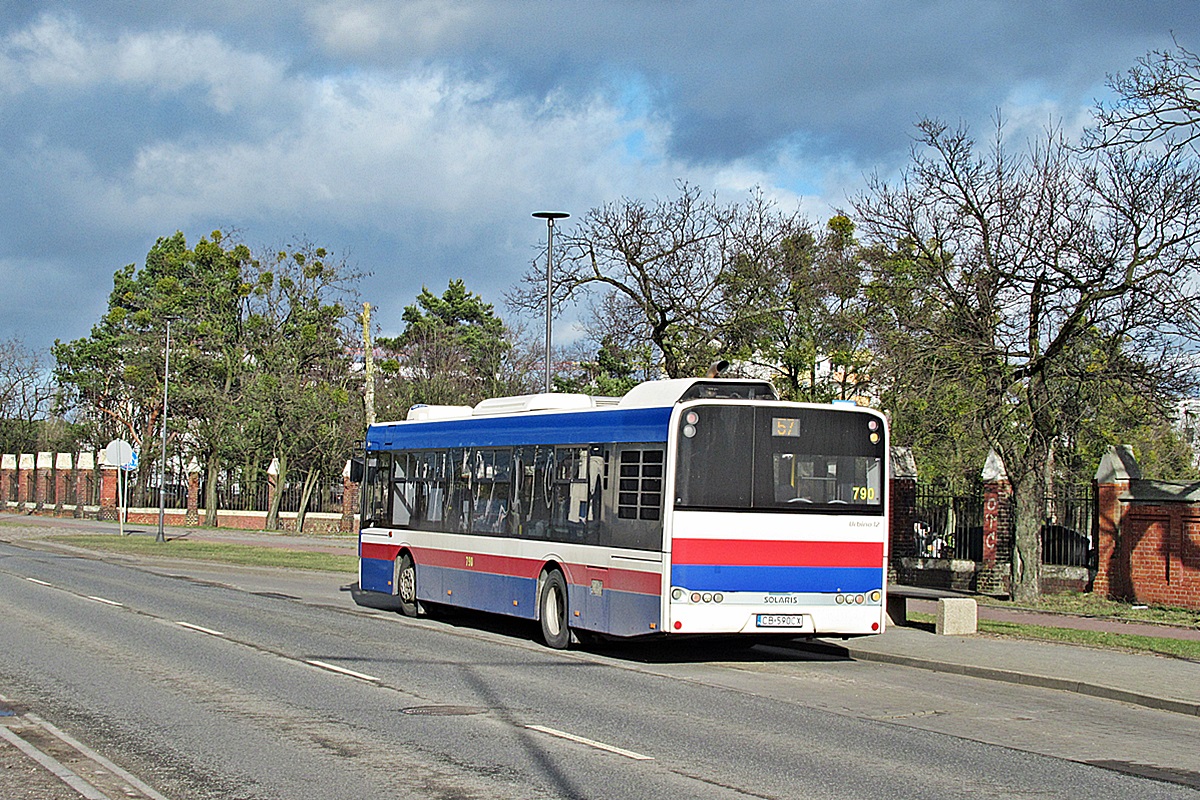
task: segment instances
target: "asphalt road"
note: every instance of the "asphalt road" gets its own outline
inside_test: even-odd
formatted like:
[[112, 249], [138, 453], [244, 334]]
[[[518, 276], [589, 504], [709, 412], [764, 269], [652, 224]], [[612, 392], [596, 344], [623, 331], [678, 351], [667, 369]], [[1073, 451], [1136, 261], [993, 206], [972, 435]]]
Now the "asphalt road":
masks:
[[[745, 652], [715, 642], [555, 652], [536, 644], [533, 628], [472, 615], [413, 620], [356, 608], [338, 586], [346, 577], [160, 563], [148, 568], [124, 559], [96, 559], [0, 544], [0, 696], [104, 755], [166, 798], [490, 798], [1013, 798], [1196, 798], [1200, 775], [1200, 720], [1082, 697], [833, 657], [799, 647], [757, 647]], [[21, 774], [0, 770], [0, 797], [17, 796]], [[1129, 772], [1151, 772], [1166, 780], [1139, 778]]]

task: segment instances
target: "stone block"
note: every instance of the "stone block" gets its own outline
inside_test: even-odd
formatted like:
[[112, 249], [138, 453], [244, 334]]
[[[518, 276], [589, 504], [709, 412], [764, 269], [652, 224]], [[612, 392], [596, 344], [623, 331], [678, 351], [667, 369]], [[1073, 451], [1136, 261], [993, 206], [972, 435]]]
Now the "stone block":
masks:
[[975, 600], [970, 598], [942, 598], [937, 601], [937, 615], [935, 629], [936, 635], [971, 635], [977, 633], [977, 604]]

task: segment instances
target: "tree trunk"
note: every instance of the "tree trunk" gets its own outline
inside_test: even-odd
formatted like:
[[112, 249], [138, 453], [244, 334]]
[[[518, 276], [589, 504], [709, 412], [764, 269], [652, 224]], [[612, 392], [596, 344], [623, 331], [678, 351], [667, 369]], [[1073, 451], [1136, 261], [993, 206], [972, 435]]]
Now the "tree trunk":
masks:
[[267, 513], [266, 530], [279, 530], [279, 511], [283, 492], [285, 487], [287, 471], [287, 455], [281, 451], [278, 457], [279, 465], [279, 471], [276, 477], [276, 484]]
[[1044, 507], [1044, 488], [1039, 469], [1029, 469], [1014, 487], [1016, 519], [1014, 544], [1012, 560], [1012, 575], [1013, 597], [1019, 602], [1033, 602], [1041, 597], [1040, 577], [1042, 556], [1041, 539], [1042, 514]]
[[313, 490], [319, 479], [319, 474], [316, 470], [310, 469], [306, 474], [299, 506], [297, 514], [297, 533], [302, 533], [305, 519], [307, 514], [307, 509]]
[[220, 463], [215, 453], [210, 453], [206, 459], [205, 469], [206, 473], [205, 500], [205, 525], [209, 527], [219, 527], [217, 500], [217, 490], [220, 467]]

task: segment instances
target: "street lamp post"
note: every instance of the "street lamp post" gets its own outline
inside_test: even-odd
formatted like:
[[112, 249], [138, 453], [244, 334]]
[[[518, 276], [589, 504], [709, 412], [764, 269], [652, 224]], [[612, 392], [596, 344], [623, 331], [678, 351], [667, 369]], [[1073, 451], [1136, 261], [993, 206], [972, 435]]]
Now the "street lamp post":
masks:
[[164, 379], [164, 391], [162, 425], [160, 476], [160, 502], [156, 542], [165, 542], [164, 528], [165, 508], [166, 453], [167, 433], [169, 372], [170, 364], [170, 338], [171, 322], [177, 318], [170, 316], [165, 317], [166, 328]]
[[547, 237], [546, 294], [545, 368], [544, 391], [547, 393], [551, 392], [551, 362], [552, 296], [553, 240], [554, 223], [556, 219], [563, 219], [569, 217], [569, 213], [544, 211], [532, 213], [533, 217], [546, 220], [548, 232]]

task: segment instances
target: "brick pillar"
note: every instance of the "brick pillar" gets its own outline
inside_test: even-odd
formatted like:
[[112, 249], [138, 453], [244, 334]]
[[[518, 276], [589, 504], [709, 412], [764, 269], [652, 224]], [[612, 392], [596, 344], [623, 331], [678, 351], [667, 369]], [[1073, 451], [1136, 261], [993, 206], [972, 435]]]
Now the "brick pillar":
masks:
[[343, 489], [342, 510], [342, 515], [338, 529], [343, 532], [353, 532], [355, 528], [355, 517], [357, 509], [359, 494], [359, 484], [351, 480], [351, 463], [348, 459], [342, 474]]
[[36, 463], [36, 511], [40, 514], [45, 508], [50, 494], [53, 466], [53, 454], [49, 452], [38, 452]]
[[75, 506], [74, 516], [78, 518], [85, 516], [86, 506], [90, 505], [93, 496], [95, 461], [94, 453], [83, 451], [78, 454], [75, 460], [75, 494], [74, 498]]
[[0, 458], [0, 511], [9, 511], [10, 500], [17, 475], [17, 456], [13, 454], [3, 454]]
[[1002, 459], [993, 450], [988, 456], [981, 474], [984, 500], [983, 524], [982, 560], [978, 578], [978, 591], [987, 594], [1009, 594], [1011, 590], [1011, 562], [1013, 550], [1013, 530], [1012, 519], [1013, 493]]
[[911, 448], [893, 447], [890, 454], [891, 470], [889, 485], [890, 491], [888, 553], [888, 581], [894, 584], [898, 579], [897, 566], [902, 558], [915, 556], [916, 550], [913, 533], [916, 520], [917, 470]]
[[63, 516], [68, 492], [67, 485], [72, 469], [72, 456], [68, 453], [56, 453], [54, 463], [55, 498], [54, 511], [55, 516]]
[[189, 527], [199, 527], [199, 515], [198, 510], [201, 467], [195, 458], [192, 458], [187, 466], [187, 507], [185, 519], [185, 525]]
[[1112, 599], [1134, 599], [1132, 568], [1122, 537], [1122, 526], [1125, 507], [1121, 497], [1128, 495], [1132, 481], [1141, 477], [1141, 471], [1129, 445], [1111, 446], [1102, 459], [1095, 476], [1096, 516], [1095, 528], [1097, 557], [1097, 570], [1093, 585], [1093, 592]]
[[100, 497], [100, 506], [97, 519], [109, 521], [117, 521], [120, 515], [118, 494], [120, 470], [118, 466], [108, 464], [103, 452], [101, 452]]
[[19, 509], [23, 512], [32, 510], [35, 502], [35, 455], [26, 453], [21, 453], [18, 460], [18, 499]]

